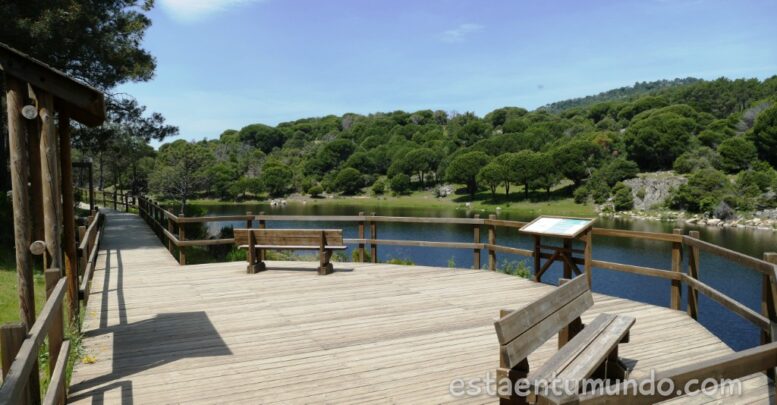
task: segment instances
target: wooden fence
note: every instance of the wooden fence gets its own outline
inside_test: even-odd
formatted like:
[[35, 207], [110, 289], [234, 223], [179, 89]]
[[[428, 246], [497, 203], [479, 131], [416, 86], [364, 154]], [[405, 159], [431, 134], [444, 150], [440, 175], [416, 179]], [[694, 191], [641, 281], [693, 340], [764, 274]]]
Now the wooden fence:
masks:
[[[50, 375], [50, 380], [43, 404], [64, 404], [66, 400], [66, 371], [70, 349], [70, 342], [65, 340], [64, 326], [63, 303], [67, 288], [67, 279], [63, 278], [59, 268], [50, 268], [45, 271], [46, 303], [28, 333], [24, 324], [20, 323], [5, 324], [0, 329], [0, 348], [2, 360], [3, 385], [0, 389], [0, 404], [41, 404], [38, 373], [38, 354], [45, 337], [48, 337], [48, 364]], [[79, 288], [78, 298], [86, 305], [89, 294], [90, 283], [96, 263], [105, 216], [98, 211], [86, 218], [85, 226], [79, 226], [79, 243], [77, 248]], [[45, 257], [45, 242], [37, 241], [30, 246], [33, 253]]]
[[[763, 343], [777, 340], [777, 311], [775, 307], [777, 296], [777, 253], [766, 253], [763, 260], [739, 253], [701, 240], [695, 230], [684, 236], [678, 228], [672, 233], [660, 233], [598, 228], [593, 228], [592, 236], [647, 240], [670, 244], [671, 254], [668, 268], [658, 268], [611, 262], [592, 258], [590, 268], [616, 271], [669, 280], [670, 309], [681, 310], [683, 283], [687, 290], [687, 313], [694, 319], [698, 318], [698, 294], [701, 293], [756, 326], [760, 330]], [[496, 255], [500, 253], [534, 257], [536, 263], [541, 259], [549, 259], [552, 255], [541, 250], [538, 258], [532, 250], [496, 244], [496, 228], [518, 229], [527, 223], [518, 221], [498, 220], [493, 214], [486, 218], [447, 218], [391, 217], [371, 215], [343, 216], [271, 215], [255, 214], [196, 217], [177, 216], [156, 202], [144, 197], [138, 197], [138, 208], [141, 215], [171, 252], [177, 247], [179, 264], [186, 264], [186, 247], [234, 244], [234, 238], [195, 240], [186, 240], [185, 224], [196, 223], [245, 221], [246, 227], [251, 229], [256, 223], [261, 230], [271, 221], [316, 222], [339, 222], [356, 223], [358, 231], [358, 238], [343, 239], [345, 243], [356, 246], [359, 261], [364, 261], [368, 244], [372, 263], [377, 262], [378, 246], [407, 246], [437, 248], [467, 249], [473, 251], [473, 268], [480, 269], [481, 252], [485, 251], [488, 255], [488, 269], [496, 270]], [[700, 266], [700, 251], [715, 255], [752, 269], [762, 274], [762, 284], [761, 313], [757, 312], [699, 280]], [[432, 225], [436, 224], [472, 226], [473, 242], [455, 242], [379, 239], [378, 228], [380, 223], [408, 223]], [[688, 257], [687, 273], [682, 271], [684, 255]], [[558, 249], [558, 247], [542, 245], [543, 249]], [[575, 263], [582, 264], [584, 259], [574, 258]], [[484, 226], [487, 232], [481, 232]], [[481, 237], [487, 235], [486, 241]]]

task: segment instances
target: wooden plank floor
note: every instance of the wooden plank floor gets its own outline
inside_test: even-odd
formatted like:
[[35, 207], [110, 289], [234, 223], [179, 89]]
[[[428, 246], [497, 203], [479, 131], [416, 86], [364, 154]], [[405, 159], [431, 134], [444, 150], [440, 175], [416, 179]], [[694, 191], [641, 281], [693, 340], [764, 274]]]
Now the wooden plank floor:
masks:
[[[496, 403], [494, 397], [452, 398], [447, 389], [453, 379], [481, 378], [496, 368], [498, 348], [492, 322], [500, 308], [520, 308], [555, 288], [488, 271], [377, 264], [335, 263], [335, 274], [317, 277], [314, 262], [269, 262], [270, 270], [254, 275], [245, 274], [245, 263], [224, 263], [180, 267], [138, 216], [110, 212], [83, 327], [85, 352], [94, 362], [77, 364], [72, 377], [70, 399], [73, 403], [116, 404], [188, 403], [439, 403], [457, 400], [478, 403]], [[635, 376], [645, 376], [652, 368], [664, 369], [732, 352], [730, 348], [684, 313], [595, 293], [595, 307], [584, 315], [584, 323], [602, 312], [629, 314], [637, 318], [629, 343], [620, 348]], [[765, 377], [759, 374], [745, 380], [745, 396], [725, 399], [726, 403], [759, 403], [769, 401]], [[555, 350], [556, 342], [552, 340], [529, 358], [535, 368]], [[676, 403], [706, 403], [719, 398], [698, 397], [677, 399]]]

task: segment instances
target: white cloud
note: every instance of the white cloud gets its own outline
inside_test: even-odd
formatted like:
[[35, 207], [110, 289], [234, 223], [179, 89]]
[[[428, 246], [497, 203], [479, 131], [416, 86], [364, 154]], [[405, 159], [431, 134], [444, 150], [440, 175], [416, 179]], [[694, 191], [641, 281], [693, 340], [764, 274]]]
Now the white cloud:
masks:
[[440, 39], [445, 42], [460, 42], [464, 40], [466, 36], [476, 32], [480, 31], [484, 28], [482, 25], [471, 23], [465, 23], [456, 27], [456, 28], [444, 31], [440, 36]]
[[230, 8], [238, 7], [246, 4], [264, 1], [266, 0], [160, 0], [161, 7], [167, 14], [177, 21], [187, 23], [198, 21]]

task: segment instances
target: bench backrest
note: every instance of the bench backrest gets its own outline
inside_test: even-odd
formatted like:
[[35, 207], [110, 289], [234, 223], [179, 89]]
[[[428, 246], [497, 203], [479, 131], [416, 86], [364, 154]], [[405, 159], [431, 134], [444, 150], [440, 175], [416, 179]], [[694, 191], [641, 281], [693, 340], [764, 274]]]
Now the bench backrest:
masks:
[[593, 298], [585, 276], [581, 275], [521, 309], [509, 312], [503, 316], [494, 323], [500, 346], [500, 353], [503, 367], [512, 368], [525, 359], [531, 353], [572, 322], [593, 305]]
[[316, 247], [320, 245], [322, 233], [325, 235], [325, 244], [331, 246], [343, 246], [343, 235], [342, 230], [324, 229], [234, 229], [234, 236], [236, 245], [249, 245], [249, 232], [254, 234], [254, 244], [259, 245], [292, 246], [307, 246]]

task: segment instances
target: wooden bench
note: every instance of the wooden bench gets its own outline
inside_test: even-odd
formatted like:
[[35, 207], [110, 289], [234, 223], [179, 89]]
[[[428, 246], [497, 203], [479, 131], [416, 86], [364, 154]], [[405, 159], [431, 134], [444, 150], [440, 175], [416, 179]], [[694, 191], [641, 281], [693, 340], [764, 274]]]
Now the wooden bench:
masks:
[[235, 243], [241, 248], [248, 248], [248, 259], [247, 273], [252, 274], [265, 270], [266, 266], [263, 261], [264, 255], [263, 250], [318, 250], [320, 265], [318, 271], [319, 275], [325, 275], [333, 272], [333, 267], [330, 261], [333, 250], [343, 250], [347, 248], [343, 243], [343, 237], [342, 230], [322, 229], [234, 229], [234, 235]]
[[[585, 326], [581, 323], [580, 315], [593, 306], [593, 298], [585, 276], [581, 275], [559, 287], [538, 300], [519, 310], [502, 310], [499, 319], [494, 323], [500, 347], [500, 366], [497, 370], [497, 384], [505, 378], [509, 379], [513, 387], [520, 378], [527, 378], [532, 396], [540, 403], [561, 403], [564, 398], [555, 398], [551, 392], [545, 395], [533, 384], [538, 381], [561, 380], [580, 381], [587, 378], [622, 379], [626, 377], [627, 369], [618, 358], [618, 343], [628, 342], [629, 330], [635, 321], [634, 317], [608, 314], [600, 314], [589, 324]], [[559, 350], [537, 370], [530, 373], [527, 357], [555, 334], [559, 337]], [[514, 394], [500, 396], [500, 403], [508, 404], [527, 403], [528, 398]]]

